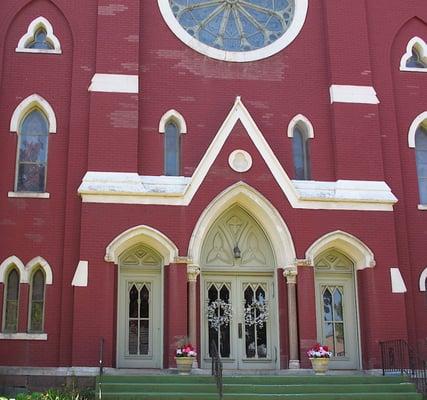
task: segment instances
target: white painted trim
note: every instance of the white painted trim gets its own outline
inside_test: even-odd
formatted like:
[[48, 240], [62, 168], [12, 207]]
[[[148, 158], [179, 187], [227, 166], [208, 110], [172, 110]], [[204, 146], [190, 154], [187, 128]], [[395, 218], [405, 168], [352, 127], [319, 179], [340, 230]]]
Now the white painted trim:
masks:
[[400, 65], [400, 70], [403, 71], [417, 72], [421, 72], [427, 73], [427, 68], [421, 68], [407, 67], [406, 64], [407, 60], [412, 57], [412, 50], [415, 45], [420, 54], [420, 56], [425, 64], [427, 65], [427, 45], [425, 41], [419, 37], [416, 36], [410, 39], [406, 47], [406, 51], [401, 58]]
[[33, 192], [14, 192], [10, 191], [9, 193], [8, 191], [8, 197], [11, 198], [25, 198], [44, 199], [49, 199], [50, 197], [50, 193], [44, 192], [45, 193]]
[[392, 293], [406, 293], [407, 289], [399, 268], [390, 268], [390, 275], [391, 279]]
[[294, 130], [295, 126], [297, 126], [301, 129], [302, 129], [306, 136], [306, 138], [314, 138], [314, 130], [313, 126], [309, 120], [308, 118], [301, 114], [299, 114], [294, 117], [293, 117], [288, 126], [288, 130], [287, 131], [288, 137], [292, 138], [294, 135]]
[[191, 178], [179, 177], [156, 177], [140, 176], [135, 173], [87, 172], [78, 190], [84, 202], [130, 204], [189, 205], [199, 188], [235, 126], [240, 121], [268, 167], [271, 173], [293, 208], [387, 211], [393, 211], [393, 205], [397, 200], [386, 183], [373, 181], [340, 181], [336, 182], [292, 181], [287, 174], [253, 119], [239, 97], [237, 97], [235, 103], [197, 167]]
[[338, 85], [330, 85], [330, 93], [331, 103], [342, 103], [365, 104], [379, 104], [380, 102], [373, 87], [369, 86]]
[[48, 337], [46, 333], [0, 333], [0, 340], [30, 340], [41, 341], [45, 341], [49, 338]]
[[23, 263], [19, 258], [13, 255], [9, 257], [0, 264], [0, 283], [5, 283], [6, 281], [6, 275], [8, 272], [10, 267], [13, 265], [19, 270], [20, 279], [20, 283], [28, 283], [27, 276], [24, 264]]
[[166, 23], [172, 31], [181, 41], [194, 50], [209, 57], [223, 61], [238, 62], [248, 62], [263, 59], [271, 56], [277, 53], [292, 43], [302, 29], [306, 18], [308, 7], [308, 0], [299, 0], [295, 1], [295, 7], [293, 20], [289, 28], [279, 39], [267, 46], [260, 49], [244, 52], [236, 52], [220, 50], [209, 46], [199, 41], [189, 34], [185, 30], [180, 24], [174, 16], [170, 6], [169, 0], [158, 0], [158, 4], [162, 15]]
[[48, 262], [43, 258], [39, 256], [37, 256], [28, 262], [25, 267], [26, 272], [27, 276], [27, 282], [30, 283], [30, 279], [33, 272], [33, 271], [39, 267], [42, 268], [45, 274], [45, 281], [46, 285], [51, 285], [53, 282], [53, 275], [52, 270]]
[[419, 284], [419, 288], [421, 292], [426, 291], [427, 291], [426, 285], [427, 273], [427, 266], [422, 272], [420, 275]]
[[79, 261], [79, 262], [74, 275], [72, 281], [71, 285], [77, 287], [87, 287], [88, 285], [88, 261]]
[[265, 231], [271, 243], [276, 259], [276, 267], [282, 267], [294, 263], [296, 256], [295, 248], [291, 234], [285, 222], [275, 207], [260, 193], [250, 186], [243, 182], [239, 182], [225, 190], [215, 197], [204, 210], [198, 220], [193, 230], [188, 249], [188, 255], [192, 259], [194, 264], [201, 265], [201, 254], [203, 242], [207, 234], [209, 229], [217, 218], [232, 205], [237, 203], [245, 209], [258, 221]]
[[158, 251], [162, 255], [165, 266], [174, 262], [175, 257], [178, 257], [178, 248], [168, 237], [161, 232], [151, 227], [144, 225], [139, 225], [131, 228], [121, 233], [112, 240], [106, 249], [105, 261], [118, 264], [120, 255], [128, 248], [137, 243], [143, 243]]
[[10, 132], [18, 132], [20, 125], [22, 120], [31, 109], [38, 108], [44, 113], [48, 120], [48, 127], [49, 133], [56, 133], [57, 129], [57, 125], [55, 113], [49, 102], [39, 95], [37, 94], [32, 94], [22, 101], [15, 109], [11, 119], [10, 126]]
[[[27, 32], [22, 36], [17, 45], [16, 52], [36, 53], [53, 54], [61, 54], [62, 52], [60, 43], [58, 39], [53, 32], [53, 28], [51, 24], [45, 17], [39, 16], [30, 23], [28, 27]], [[47, 34], [46, 38], [53, 45], [54, 49], [32, 49], [26, 47], [29, 43], [34, 40], [34, 36], [37, 30], [42, 27], [45, 29]]]
[[163, 114], [163, 115], [160, 120], [159, 125], [159, 132], [161, 133], [165, 133], [166, 125], [170, 119], [174, 121], [178, 124], [178, 128], [180, 133], [183, 134], [187, 133], [187, 126], [184, 117], [177, 111], [173, 109], [172, 109]]
[[251, 155], [246, 151], [241, 149], [237, 149], [230, 153], [228, 160], [228, 161], [230, 168], [237, 172], [242, 173], [249, 171], [251, 169], [253, 162]]
[[418, 206], [418, 210], [423, 211], [427, 211], [427, 205], [425, 204], [421, 204], [419, 205]]
[[343, 231], [338, 230], [336, 231], [327, 233], [313, 243], [306, 251], [305, 257], [311, 265], [314, 265], [316, 257], [320, 255], [324, 252], [331, 249], [336, 249], [341, 251], [352, 260], [357, 270], [362, 270], [366, 268], [373, 268], [376, 264], [373, 252], [372, 252], [368, 246], [355, 236]]
[[416, 132], [420, 125], [425, 125], [425, 126], [427, 130], [427, 111], [423, 111], [425, 112], [420, 113], [413, 121], [410, 126], [408, 133], [408, 146], [411, 148], [415, 148], [415, 138]]
[[139, 93], [139, 79], [138, 75], [112, 74], [107, 74], [97, 73], [92, 77], [91, 84], [88, 89], [88, 90], [92, 92], [120, 93], [128, 93], [135, 94]]

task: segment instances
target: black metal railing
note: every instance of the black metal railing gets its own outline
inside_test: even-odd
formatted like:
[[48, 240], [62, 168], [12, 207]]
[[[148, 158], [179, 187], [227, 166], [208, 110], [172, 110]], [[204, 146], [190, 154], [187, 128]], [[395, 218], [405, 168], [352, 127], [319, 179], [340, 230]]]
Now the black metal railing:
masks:
[[216, 343], [213, 340], [211, 343], [211, 348], [212, 370], [212, 374], [215, 378], [219, 397], [219, 399], [223, 399], [223, 387], [222, 372], [223, 368], [221, 360]]
[[103, 362], [104, 342], [104, 338], [101, 338], [100, 340], [99, 353], [99, 367], [98, 386], [98, 399], [101, 400], [102, 400], [102, 386], [103, 366]]
[[406, 376], [416, 385], [417, 391], [427, 397], [427, 362], [419, 357], [417, 352], [412, 349], [405, 340], [397, 340], [380, 342], [382, 365], [383, 375], [398, 374]]

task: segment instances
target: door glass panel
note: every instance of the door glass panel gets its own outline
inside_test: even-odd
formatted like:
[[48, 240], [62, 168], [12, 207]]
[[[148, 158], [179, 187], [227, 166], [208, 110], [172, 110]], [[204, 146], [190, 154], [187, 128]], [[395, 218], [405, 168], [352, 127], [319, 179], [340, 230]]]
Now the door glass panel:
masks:
[[268, 352], [267, 333], [268, 305], [266, 299], [266, 291], [262, 284], [244, 284], [244, 305], [245, 341], [246, 358], [266, 358]]
[[137, 356], [140, 355], [148, 355], [150, 351], [149, 347], [150, 333], [150, 284], [143, 282], [132, 282], [128, 284], [129, 289], [129, 308], [128, 313], [129, 317], [128, 326], [128, 354]]
[[346, 353], [344, 335], [344, 328], [343, 287], [339, 286], [322, 286], [323, 296], [322, 312], [323, 314], [323, 342], [328, 346], [334, 357], [345, 357]]
[[211, 283], [208, 287], [208, 308], [211, 313], [210, 321], [208, 321], [208, 328], [209, 352], [210, 356], [211, 343], [214, 342], [219, 350], [220, 356], [224, 358], [229, 358], [231, 353], [229, 313], [228, 305], [231, 305], [230, 296], [231, 292], [229, 283]]

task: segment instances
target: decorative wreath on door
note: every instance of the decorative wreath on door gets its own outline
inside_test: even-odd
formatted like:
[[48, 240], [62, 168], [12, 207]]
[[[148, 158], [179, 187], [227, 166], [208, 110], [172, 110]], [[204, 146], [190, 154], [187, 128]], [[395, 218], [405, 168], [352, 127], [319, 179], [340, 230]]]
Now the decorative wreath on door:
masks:
[[218, 331], [221, 326], [226, 326], [230, 324], [232, 317], [232, 305], [229, 303], [221, 299], [217, 299], [209, 304], [207, 308], [207, 313], [208, 321], [211, 327]]
[[264, 324], [267, 323], [269, 316], [268, 305], [266, 301], [253, 300], [253, 302], [246, 307], [245, 306], [244, 313], [245, 325], [250, 326], [256, 326], [263, 329]]

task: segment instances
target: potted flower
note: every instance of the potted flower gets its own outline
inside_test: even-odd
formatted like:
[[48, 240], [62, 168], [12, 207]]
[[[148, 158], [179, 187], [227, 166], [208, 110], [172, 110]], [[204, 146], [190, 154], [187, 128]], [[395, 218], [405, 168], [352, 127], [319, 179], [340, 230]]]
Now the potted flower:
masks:
[[307, 351], [307, 355], [311, 361], [312, 367], [316, 375], [323, 375], [327, 372], [329, 364], [329, 360], [332, 355], [332, 352], [330, 352], [328, 346], [323, 346], [318, 343]]
[[193, 362], [197, 354], [194, 347], [190, 343], [186, 343], [186, 344], [178, 346], [175, 353], [175, 359], [178, 371], [178, 373], [182, 375], [186, 375], [190, 373], [192, 368]]

